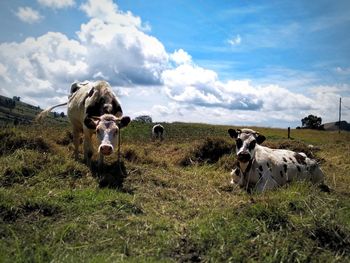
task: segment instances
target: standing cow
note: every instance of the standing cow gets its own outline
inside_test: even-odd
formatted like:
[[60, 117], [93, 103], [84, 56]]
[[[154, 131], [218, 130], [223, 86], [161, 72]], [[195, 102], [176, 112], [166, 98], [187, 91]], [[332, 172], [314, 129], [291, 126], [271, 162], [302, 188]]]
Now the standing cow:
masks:
[[152, 140], [154, 141], [156, 139], [160, 139], [162, 141], [164, 139], [163, 135], [164, 131], [164, 127], [160, 124], [157, 124], [153, 126], [152, 131]]
[[53, 109], [60, 106], [68, 105], [67, 114], [73, 129], [73, 141], [75, 148], [74, 153], [77, 160], [78, 154], [80, 135], [82, 132], [84, 136], [83, 148], [84, 146], [84, 158], [87, 164], [91, 167], [91, 158], [93, 154], [92, 139], [91, 141], [92, 134], [96, 133], [99, 145], [98, 149], [99, 155], [99, 169], [103, 164], [103, 157], [113, 153], [118, 141], [119, 130], [129, 124], [130, 118], [126, 116], [122, 118], [122, 110], [120, 104], [109, 83], [105, 81], [89, 82], [74, 82], [71, 87], [71, 91], [68, 102], [56, 105], [49, 108], [39, 114], [37, 119], [42, 119]]
[[279, 149], [273, 149], [260, 145], [266, 138], [254, 130], [248, 129], [229, 129], [228, 132], [231, 137], [236, 140], [236, 151], [238, 164], [237, 168], [233, 170], [231, 174], [233, 178], [231, 182], [238, 183], [239, 186], [247, 189], [254, 189], [258, 192], [263, 192], [286, 184], [292, 181], [299, 180], [308, 180], [316, 184], [322, 183], [324, 179], [324, 175], [318, 164], [315, 160], [309, 158], [303, 153], [297, 153], [289, 150]]

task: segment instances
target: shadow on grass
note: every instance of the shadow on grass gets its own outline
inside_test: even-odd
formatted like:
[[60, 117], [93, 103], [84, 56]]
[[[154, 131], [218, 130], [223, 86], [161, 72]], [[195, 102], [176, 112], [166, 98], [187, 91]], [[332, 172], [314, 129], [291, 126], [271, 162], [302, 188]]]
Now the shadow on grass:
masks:
[[126, 192], [129, 192], [129, 190], [124, 189], [123, 186], [125, 180], [128, 174], [126, 167], [123, 161], [115, 161], [115, 162], [108, 164], [105, 163], [101, 169], [99, 171], [97, 164], [97, 162], [93, 162], [91, 171], [93, 174], [93, 176], [99, 180], [99, 187], [103, 188], [107, 187], [108, 188], [114, 188], [119, 189]]

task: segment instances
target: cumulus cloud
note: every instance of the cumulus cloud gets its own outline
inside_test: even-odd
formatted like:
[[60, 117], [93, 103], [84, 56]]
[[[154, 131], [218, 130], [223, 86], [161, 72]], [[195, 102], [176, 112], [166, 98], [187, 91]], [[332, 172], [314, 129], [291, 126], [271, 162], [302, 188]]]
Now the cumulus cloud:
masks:
[[[161, 72], [168, 67], [168, 55], [162, 43], [152, 36], [145, 33], [140, 19], [129, 12], [121, 12], [112, 0], [96, 1], [91, 0], [81, 7], [91, 19], [86, 23], [82, 24], [80, 29], [77, 33], [77, 39], [70, 39], [62, 33], [49, 32], [37, 38], [27, 38], [24, 42], [1, 43], [0, 48], [0, 85], [11, 86], [11, 90], [7, 89], [9, 96], [21, 94], [22, 98], [29, 97], [33, 98], [37, 97], [36, 103], [39, 103], [39, 97], [61, 94], [65, 99], [68, 89], [67, 85], [75, 80], [96, 79], [107, 79], [112, 85], [128, 87], [139, 85], [144, 86], [161, 84]], [[40, 101], [45, 108], [48, 99], [44, 102]]]
[[121, 85], [125, 86], [132, 85], [161, 85], [161, 72], [167, 67], [168, 61], [168, 55], [162, 43], [156, 38], [145, 33], [143, 30], [141, 19], [130, 12], [121, 12], [116, 4], [109, 0], [98, 1], [91, 0], [81, 6], [81, 9], [92, 19], [87, 23], [81, 25], [81, 30], [77, 32], [80, 42], [89, 49], [87, 60], [90, 61], [90, 72], [94, 75], [99, 72], [115, 85]]
[[11, 81], [12, 80], [8, 77], [8, 73], [7, 68], [4, 64], [0, 63], [0, 76], [5, 82], [10, 83]]
[[275, 85], [255, 86], [251, 84], [249, 80], [232, 80], [224, 82], [219, 80], [217, 74], [213, 71], [205, 69], [193, 64], [193, 62], [189, 64], [184, 64], [164, 71], [162, 75], [166, 93], [170, 99], [176, 102], [188, 105], [194, 105], [199, 107], [216, 108], [230, 110], [253, 111], [262, 111], [266, 112], [277, 111], [305, 111], [313, 109], [314, 101], [304, 95], [292, 92], [282, 87]]
[[55, 9], [60, 9], [62, 8], [74, 6], [75, 2], [74, 0], [37, 0], [38, 3], [43, 6]]
[[139, 16], [135, 16], [130, 12], [123, 12], [119, 10], [117, 4], [110, 0], [89, 0], [80, 6], [81, 10], [85, 12], [87, 16], [91, 18], [95, 18], [99, 20], [107, 23], [116, 24], [123, 27], [131, 27], [142, 28], [141, 20]]
[[38, 38], [28, 38], [21, 43], [4, 43], [0, 45], [0, 59], [6, 66], [6, 71], [1, 74], [7, 79], [6, 83], [0, 83], [7, 86], [11, 86], [11, 91], [14, 95], [22, 94], [31, 97], [42, 97], [44, 93], [48, 97], [56, 95], [62, 84], [80, 77], [85, 77], [87, 73], [87, 65], [84, 57], [87, 51], [85, 47], [81, 45], [76, 40], [70, 40], [64, 35], [60, 33], [48, 33]]
[[215, 83], [218, 77], [216, 72], [194, 65], [187, 64], [183, 64], [175, 68], [164, 70], [162, 76], [165, 85], [174, 88], [172, 89], [180, 88], [186, 86], [202, 86], [208, 87]]
[[16, 13], [15, 14], [20, 20], [26, 23], [32, 24], [40, 21], [43, 17], [39, 12], [35, 10], [30, 7], [19, 7]]
[[161, 84], [161, 73], [167, 66], [168, 60], [168, 56], [163, 45], [155, 38], [146, 34], [132, 25], [126, 26], [116, 23], [107, 23], [94, 17], [87, 24], [83, 24], [80, 31], [78, 33], [79, 39], [84, 46], [89, 50], [87, 59], [90, 63], [89, 64], [91, 75], [93, 75], [100, 71], [105, 76], [115, 85], [152, 85]]
[[187, 52], [182, 49], [178, 49], [180, 50], [177, 50], [171, 54], [170, 55], [169, 57], [171, 61], [173, 61], [178, 65], [189, 63], [191, 62], [192, 58]]

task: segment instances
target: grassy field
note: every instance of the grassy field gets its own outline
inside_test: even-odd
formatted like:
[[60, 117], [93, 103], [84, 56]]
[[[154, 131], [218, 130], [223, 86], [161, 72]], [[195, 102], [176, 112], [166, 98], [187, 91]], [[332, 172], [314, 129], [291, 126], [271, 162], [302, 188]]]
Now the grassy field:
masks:
[[318, 149], [312, 153], [319, 160], [327, 178], [327, 184], [332, 190], [328, 193], [306, 183], [296, 183], [280, 189], [262, 194], [250, 194], [230, 185], [230, 170], [234, 162], [233, 142], [227, 134], [227, 127], [199, 124], [165, 123], [166, 134], [163, 142], [151, 142], [150, 137], [151, 124], [132, 123], [122, 131], [122, 151], [124, 176], [120, 171], [116, 156], [108, 158], [103, 176], [99, 177], [85, 166], [82, 161], [73, 161], [73, 148], [69, 126], [65, 123], [47, 126], [37, 124], [1, 129], [0, 137], [0, 262], [350, 262], [350, 133], [338, 133], [304, 130], [292, 130], [293, 140], [286, 140], [287, 130], [255, 128], [267, 137], [266, 145], [273, 147], [307, 151], [307, 145], [312, 144]]

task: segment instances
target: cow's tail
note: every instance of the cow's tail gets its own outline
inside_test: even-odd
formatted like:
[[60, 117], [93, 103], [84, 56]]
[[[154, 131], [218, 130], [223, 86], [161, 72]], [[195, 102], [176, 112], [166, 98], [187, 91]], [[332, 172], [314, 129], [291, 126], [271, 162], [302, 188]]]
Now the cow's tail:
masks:
[[53, 109], [58, 107], [67, 105], [68, 104], [68, 100], [67, 102], [56, 105], [49, 108], [48, 108], [37, 115], [35, 119], [36, 121], [40, 121], [46, 117], [47, 117], [47, 116], [52, 109], [53, 111]]

